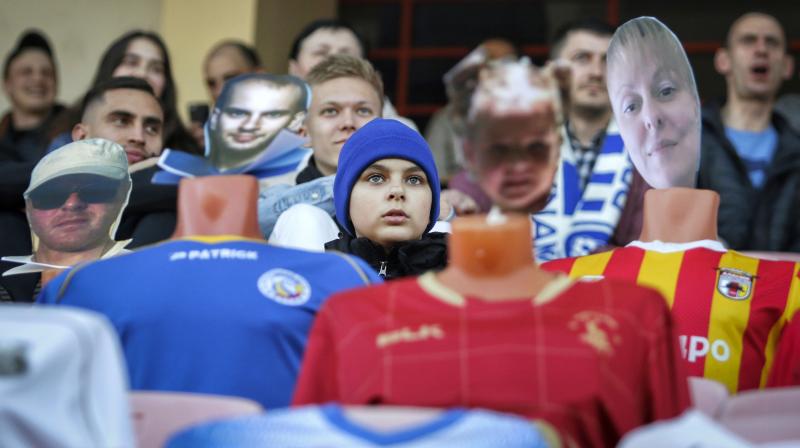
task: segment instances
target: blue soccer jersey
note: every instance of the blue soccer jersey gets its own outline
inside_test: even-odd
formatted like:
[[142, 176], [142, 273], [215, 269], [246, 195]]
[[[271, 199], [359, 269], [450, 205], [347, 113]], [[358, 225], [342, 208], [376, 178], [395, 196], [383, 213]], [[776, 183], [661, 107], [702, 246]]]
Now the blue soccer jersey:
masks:
[[350, 420], [339, 405], [328, 404], [323, 406], [309, 406], [288, 410], [278, 410], [261, 415], [251, 416], [201, 425], [176, 434], [167, 444], [167, 448], [220, 448], [224, 447], [305, 448], [335, 447], [362, 448], [378, 447], [429, 448], [456, 447], [463, 448], [542, 448], [547, 446], [546, 440], [534, 424], [521, 418], [490, 411], [456, 409], [445, 411], [431, 421], [394, 431], [378, 431], [367, 428]]
[[106, 315], [116, 328], [124, 350], [132, 389], [182, 391], [240, 396], [255, 400], [268, 408], [287, 406], [290, 402], [310, 329], [318, 309], [333, 292], [382, 281], [362, 260], [340, 254], [307, 252], [273, 246], [260, 241], [226, 237], [203, 237], [166, 242], [124, 255], [79, 266], [51, 281], [38, 297], [41, 303], [67, 305], [90, 309]]

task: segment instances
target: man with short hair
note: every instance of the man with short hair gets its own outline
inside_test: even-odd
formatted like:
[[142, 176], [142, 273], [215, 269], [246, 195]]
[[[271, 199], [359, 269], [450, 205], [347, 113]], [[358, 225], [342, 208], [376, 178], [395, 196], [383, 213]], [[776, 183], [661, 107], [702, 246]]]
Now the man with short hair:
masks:
[[298, 184], [336, 173], [339, 153], [343, 144], [355, 131], [368, 122], [382, 114], [383, 84], [380, 76], [368, 61], [357, 57], [336, 55], [319, 64], [308, 74], [307, 79], [312, 91], [312, 99], [303, 129], [304, 133], [309, 136], [313, 152], [306, 168], [296, 176]]
[[155, 185], [150, 181], [158, 170], [156, 163], [163, 150], [163, 110], [150, 85], [144, 80], [131, 77], [117, 77], [100, 84], [87, 92], [82, 102], [82, 120], [73, 128], [72, 137], [75, 141], [87, 138], [102, 138], [113, 141], [123, 147], [129, 164], [133, 186], [130, 198], [117, 233], [118, 238], [132, 240], [128, 247], [135, 248], [161, 241], [170, 237], [175, 228], [177, 191], [173, 185]]
[[283, 128], [298, 133], [305, 118], [308, 99], [305, 84], [297, 77], [282, 75], [242, 75], [224, 90], [216, 103], [209, 119], [208, 128], [210, 148], [206, 149], [211, 164], [221, 171], [242, 168], [258, 159]]
[[261, 61], [255, 49], [242, 42], [233, 40], [226, 40], [215, 45], [209, 52], [204, 61], [204, 79], [213, 101], [217, 100], [226, 81], [240, 75], [255, 72], [261, 65]]
[[565, 63], [571, 72], [565, 105], [559, 168], [554, 183], [553, 195], [544, 210], [534, 216], [536, 259], [543, 261], [571, 256], [586, 255], [606, 245], [623, 245], [637, 238], [641, 224], [641, 196], [645, 188], [644, 182], [637, 176], [624, 150], [624, 146], [612, 117], [612, 111], [606, 86], [606, 53], [615, 27], [596, 19], [584, 19], [566, 23], [556, 33], [551, 45], [551, 60]]
[[56, 104], [57, 85], [55, 61], [52, 50], [46, 38], [38, 31], [28, 31], [20, 38], [15, 47], [7, 56], [3, 68], [3, 89], [11, 104], [11, 111], [0, 120], [0, 157], [6, 156], [13, 160], [36, 162], [44, 153], [47, 143], [47, 126], [54, 115], [63, 110], [63, 106]]
[[[27, 186], [33, 167], [44, 154], [48, 140], [47, 130], [55, 116], [65, 108], [56, 102], [57, 87], [56, 66], [51, 47], [43, 34], [33, 30], [24, 32], [6, 57], [3, 68], [3, 89], [10, 102], [11, 110], [0, 119], [0, 226], [3, 236], [0, 240], [0, 257], [30, 252], [29, 228], [25, 217], [21, 210], [25, 207], [21, 196]], [[0, 273], [14, 266], [0, 261]]]
[[773, 112], [776, 97], [783, 81], [792, 75], [794, 59], [787, 52], [786, 36], [782, 27], [775, 17], [762, 13], [752, 12], [743, 15], [731, 25], [724, 46], [716, 52], [714, 62], [716, 70], [726, 78], [727, 98], [723, 106], [709, 104], [703, 110], [701, 159], [697, 187], [717, 191], [720, 196], [718, 227], [719, 235], [733, 250], [800, 251], [800, 140], [800, 136], [783, 117]]
[[[355, 29], [343, 21], [332, 19], [319, 19], [308, 24], [297, 36], [293, 42], [289, 57], [288, 70], [290, 74], [305, 79], [314, 67], [331, 55], [341, 54], [366, 59], [367, 49], [365, 40], [357, 33]], [[407, 118], [399, 116], [388, 98], [384, 97], [382, 105], [382, 117], [395, 119], [404, 123], [413, 129], [418, 130], [413, 121]]]

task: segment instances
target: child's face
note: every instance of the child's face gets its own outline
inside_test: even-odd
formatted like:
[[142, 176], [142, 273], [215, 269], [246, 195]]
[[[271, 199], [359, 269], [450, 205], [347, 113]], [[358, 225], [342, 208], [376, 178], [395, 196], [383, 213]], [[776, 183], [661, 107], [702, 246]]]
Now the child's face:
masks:
[[350, 198], [349, 213], [357, 237], [365, 237], [387, 249], [400, 242], [419, 239], [429, 224], [432, 202], [432, 193], [426, 173], [416, 164], [407, 160], [390, 158], [378, 160], [365, 169], [354, 184]]

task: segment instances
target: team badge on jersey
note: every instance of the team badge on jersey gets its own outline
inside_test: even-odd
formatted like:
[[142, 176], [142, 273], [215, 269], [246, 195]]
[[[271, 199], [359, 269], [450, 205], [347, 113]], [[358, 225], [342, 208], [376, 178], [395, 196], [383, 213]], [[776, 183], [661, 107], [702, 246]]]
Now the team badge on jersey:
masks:
[[729, 268], [720, 268], [717, 286], [717, 290], [726, 297], [733, 300], [745, 300], [749, 298], [751, 294], [753, 283], [753, 276], [745, 271]]
[[311, 295], [311, 286], [305, 278], [291, 271], [284, 269], [273, 269], [266, 272], [259, 277], [257, 284], [259, 291], [268, 298], [284, 305], [294, 306], [298, 306], [307, 302]]

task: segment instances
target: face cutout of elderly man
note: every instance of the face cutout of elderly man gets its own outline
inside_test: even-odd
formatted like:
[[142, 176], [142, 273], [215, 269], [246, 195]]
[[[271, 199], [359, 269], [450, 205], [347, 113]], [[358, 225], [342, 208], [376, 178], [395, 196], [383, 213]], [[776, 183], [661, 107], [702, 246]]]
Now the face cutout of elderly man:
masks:
[[56, 150], [41, 159], [34, 169], [28, 189], [24, 193], [26, 212], [34, 238], [34, 252], [31, 262], [54, 267], [67, 267], [82, 261], [97, 259], [120, 251], [125, 244], [115, 242], [113, 238], [130, 194], [131, 183], [125, 151], [120, 145], [104, 139], [88, 139], [71, 143]]
[[258, 74], [242, 75], [227, 81], [215, 105], [207, 125], [207, 136], [206, 153], [212, 164], [221, 171], [225, 171], [243, 167], [257, 160], [269, 146], [283, 128], [295, 133], [299, 131], [305, 118], [309, 100], [308, 87], [301, 79], [288, 75]]
[[653, 188], [694, 187], [699, 163], [701, 127], [700, 104], [692, 69], [680, 41], [664, 24], [652, 17], [639, 17], [625, 23], [617, 29], [609, 46], [607, 60], [607, 86], [615, 119], [619, 126], [622, 138], [636, 169]]

